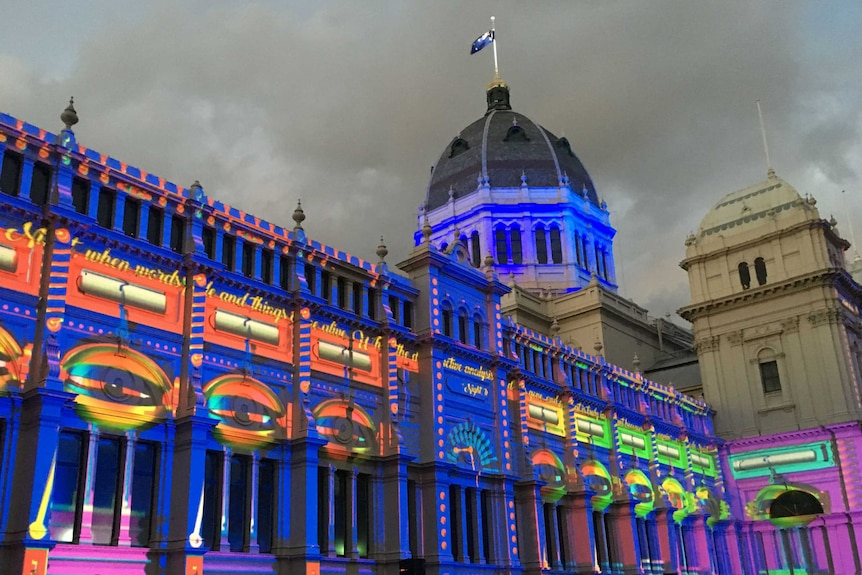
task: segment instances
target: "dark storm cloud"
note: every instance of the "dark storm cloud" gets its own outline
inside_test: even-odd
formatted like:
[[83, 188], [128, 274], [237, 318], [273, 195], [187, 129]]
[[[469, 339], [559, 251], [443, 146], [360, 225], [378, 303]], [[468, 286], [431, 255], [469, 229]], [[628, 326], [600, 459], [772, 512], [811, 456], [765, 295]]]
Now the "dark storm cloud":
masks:
[[[370, 259], [382, 233], [394, 263], [408, 254], [429, 171], [446, 142], [484, 112], [484, 88], [492, 73], [491, 50], [468, 56], [470, 42], [487, 28], [489, 15], [496, 14], [501, 73], [511, 86], [513, 106], [557, 134], [567, 135], [608, 203], [617, 233], [616, 252], [624, 293], [661, 316], [687, 302], [686, 276], [678, 267], [686, 233], [695, 230], [705, 211], [725, 194], [766, 176], [754, 101], [764, 102], [774, 168], [802, 192], [816, 193], [822, 210], [837, 210], [840, 188], [860, 192], [862, 120], [857, 67], [862, 43], [842, 18], [822, 16], [814, 2], [546, 2], [390, 2], [135, 4], [134, 12], [115, 17], [103, 10], [78, 8], [78, 13], [3, 7], [4, 20], [38, 16], [52, 32], [36, 39], [17, 31], [0, 57], [0, 109], [53, 130], [67, 95], [75, 94], [81, 122], [75, 131], [83, 144], [185, 185], [198, 178], [210, 195], [286, 226], [298, 198], [303, 199], [310, 236]], [[853, 193], [849, 212], [860, 213], [862, 202]]]

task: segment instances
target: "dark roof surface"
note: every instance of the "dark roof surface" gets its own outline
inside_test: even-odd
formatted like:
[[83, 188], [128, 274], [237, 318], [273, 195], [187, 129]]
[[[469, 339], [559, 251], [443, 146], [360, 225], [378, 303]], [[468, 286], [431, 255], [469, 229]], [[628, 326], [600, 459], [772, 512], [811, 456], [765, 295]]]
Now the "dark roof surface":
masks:
[[526, 176], [526, 184], [531, 187], [559, 186], [561, 177], [567, 176], [572, 190], [579, 193], [585, 188], [591, 201], [599, 206], [598, 198], [592, 180], [583, 165], [572, 150], [567, 138], [559, 138], [522, 114], [510, 110], [492, 109], [484, 116], [463, 129], [460, 134], [447, 145], [432, 172], [426, 200], [426, 210], [432, 210], [448, 202], [450, 187], [458, 199], [478, 189], [479, 177], [487, 176], [490, 187], [519, 187], [522, 183], [522, 174]]

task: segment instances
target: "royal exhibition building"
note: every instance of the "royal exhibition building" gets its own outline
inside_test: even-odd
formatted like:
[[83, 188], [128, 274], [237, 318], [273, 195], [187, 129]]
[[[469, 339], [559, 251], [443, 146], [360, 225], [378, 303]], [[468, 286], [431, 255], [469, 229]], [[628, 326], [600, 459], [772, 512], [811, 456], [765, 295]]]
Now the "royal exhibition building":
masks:
[[306, 235], [301, 204], [290, 222], [275, 224], [209, 196], [198, 181], [185, 188], [78, 142], [74, 104], [63, 111], [55, 133], [0, 113], [0, 573], [19, 575], [206, 575], [244, 573], [305, 575], [778, 574], [857, 574], [862, 572], [862, 289], [849, 242], [819, 213], [813, 196], [799, 192], [771, 170], [740, 191], [718, 190], [697, 231], [677, 241], [690, 284], [690, 301], [679, 312], [691, 329], [651, 315], [618, 292], [610, 211], [569, 143], [513, 109], [508, 85], [497, 76], [475, 95], [478, 119], [463, 128], [434, 162], [413, 238], [406, 261], [389, 263], [383, 241], [369, 262]]

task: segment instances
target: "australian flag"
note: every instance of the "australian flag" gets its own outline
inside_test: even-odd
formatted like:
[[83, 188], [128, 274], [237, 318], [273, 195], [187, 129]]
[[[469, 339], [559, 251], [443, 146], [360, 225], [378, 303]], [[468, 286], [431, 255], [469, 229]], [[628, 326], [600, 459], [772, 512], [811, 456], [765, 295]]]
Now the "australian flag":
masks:
[[470, 53], [474, 54], [481, 50], [490, 44], [494, 41], [494, 30], [490, 30], [476, 39], [472, 44]]

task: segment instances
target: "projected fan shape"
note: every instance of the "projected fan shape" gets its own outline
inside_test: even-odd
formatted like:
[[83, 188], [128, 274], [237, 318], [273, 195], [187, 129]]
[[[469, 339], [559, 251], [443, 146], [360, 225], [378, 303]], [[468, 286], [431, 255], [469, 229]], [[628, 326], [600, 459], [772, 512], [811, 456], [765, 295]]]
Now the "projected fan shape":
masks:
[[476, 471], [487, 468], [493, 463], [497, 461], [492, 445], [486, 433], [469, 420], [452, 427], [447, 437], [448, 449], [446, 456], [448, 460], [460, 465], [464, 465]]

